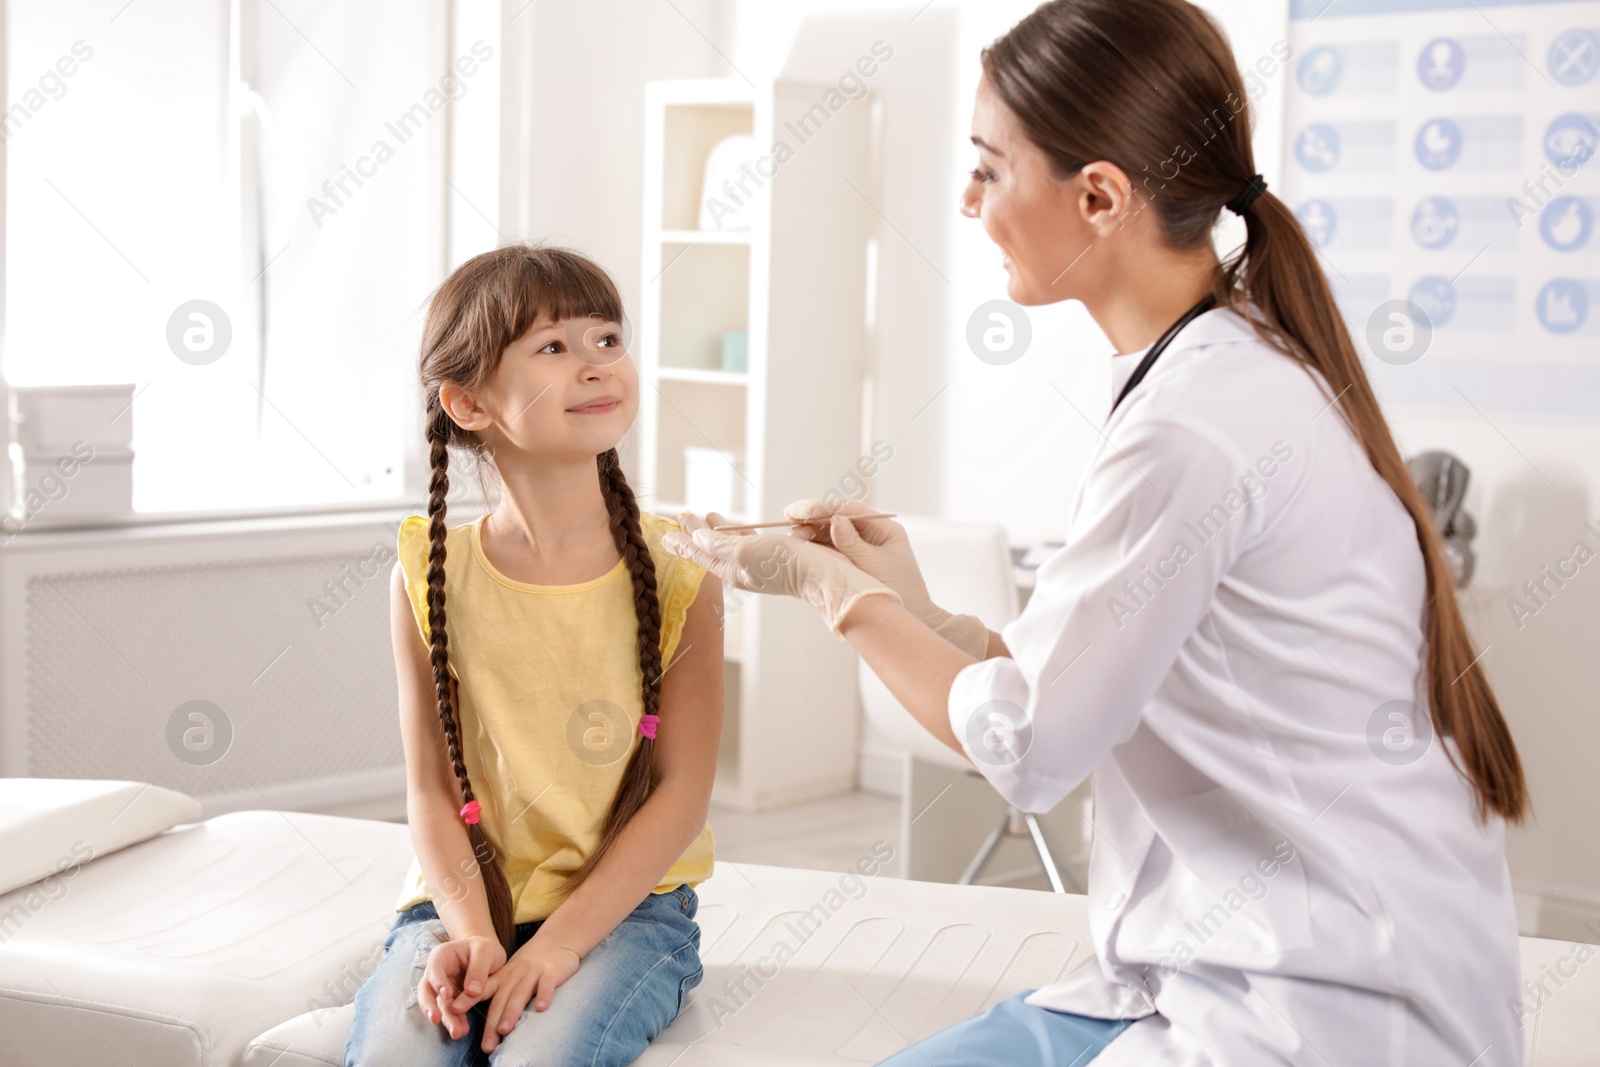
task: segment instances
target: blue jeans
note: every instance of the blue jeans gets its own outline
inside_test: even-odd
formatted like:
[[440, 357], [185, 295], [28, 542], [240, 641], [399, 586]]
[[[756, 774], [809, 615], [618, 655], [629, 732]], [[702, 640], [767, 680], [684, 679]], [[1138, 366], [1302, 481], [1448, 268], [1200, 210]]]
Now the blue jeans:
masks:
[[1027, 989], [992, 1005], [989, 1009], [945, 1028], [879, 1062], [878, 1067], [1080, 1067], [1094, 1058], [1131, 1023], [1127, 1020], [1101, 1020], [1024, 1004], [1023, 999], [1035, 990]]
[[[572, 977], [556, 989], [545, 1012], [535, 1012], [531, 1000], [515, 1026], [488, 1055], [481, 1047], [489, 998], [473, 1006], [468, 1013], [469, 1033], [453, 1041], [443, 1026], [429, 1021], [417, 1004], [417, 989], [431, 949], [448, 936], [432, 902], [424, 901], [398, 915], [386, 939], [382, 957], [356, 994], [354, 1019], [345, 1054], [346, 1067], [517, 1067], [534, 1064], [544, 1067], [620, 1067], [633, 1061], [680, 1012], [690, 990], [701, 982], [704, 972], [699, 958], [700, 928], [694, 920], [699, 897], [686, 882], [668, 893], [651, 894], [587, 954]], [[541, 922], [517, 924], [514, 945], [519, 948], [532, 938]]]

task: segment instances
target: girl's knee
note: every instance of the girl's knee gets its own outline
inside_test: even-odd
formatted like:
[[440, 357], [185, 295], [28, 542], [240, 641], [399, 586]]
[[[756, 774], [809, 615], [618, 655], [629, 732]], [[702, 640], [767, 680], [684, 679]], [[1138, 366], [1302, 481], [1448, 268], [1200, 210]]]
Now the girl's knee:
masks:
[[417, 989], [433, 949], [449, 937], [441, 920], [433, 919], [408, 924], [394, 932], [382, 958], [366, 984], [393, 994], [396, 988], [403, 986], [407, 1005], [414, 1008], [417, 1004]]
[[704, 971], [692, 944], [657, 958], [653, 966], [638, 954], [614, 951], [585, 962], [574, 977], [555, 991], [549, 1008], [541, 1013], [529, 1006], [490, 1056], [490, 1067], [531, 1067], [535, 1065], [577, 1063], [599, 1067], [622, 1067], [633, 1062], [657, 1035], [675, 1019], [689, 990], [700, 983]]
[[414, 996], [411, 1005], [399, 1006], [391, 1001], [387, 1011], [372, 1013], [354, 1025], [346, 1045], [344, 1067], [464, 1067], [475, 1062], [474, 1055], [481, 1041], [482, 1026], [471, 1027], [466, 1035], [452, 1040], [442, 1026], [430, 1022], [415, 1005]]
[[443, 925], [437, 920], [411, 923], [394, 930], [377, 965], [358, 991], [352, 1027], [346, 1046], [345, 1067], [368, 1067], [374, 1065], [412, 1067], [433, 1067], [467, 1061], [452, 1052], [452, 1043], [444, 1029], [428, 1020], [418, 1003], [418, 987], [429, 956], [443, 934]]

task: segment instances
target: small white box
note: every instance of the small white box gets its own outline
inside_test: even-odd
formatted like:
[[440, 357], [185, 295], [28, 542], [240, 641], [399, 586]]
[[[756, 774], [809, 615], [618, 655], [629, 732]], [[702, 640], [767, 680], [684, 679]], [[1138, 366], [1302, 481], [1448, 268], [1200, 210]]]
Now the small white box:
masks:
[[70, 454], [72, 445], [80, 441], [96, 446], [131, 446], [133, 414], [129, 409], [136, 387], [131, 383], [116, 384], [24, 387], [14, 386], [11, 390], [11, 418], [15, 425], [15, 440], [29, 451]]
[[121, 518], [132, 514], [132, 450], [125, 447], [83, 444], [76, 449], [41, 451], [11, 445], [11, 456], [15, 480], [15, 494], [8, 526], [55, 525], [58, 519]]

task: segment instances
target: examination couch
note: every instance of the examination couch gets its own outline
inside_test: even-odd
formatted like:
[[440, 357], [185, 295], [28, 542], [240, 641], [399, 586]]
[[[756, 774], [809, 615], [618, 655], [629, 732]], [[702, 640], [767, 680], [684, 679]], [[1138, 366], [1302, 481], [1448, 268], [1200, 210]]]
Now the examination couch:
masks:
[[[413, 849], [403, 824], [272, 810], [240, 811], [203, 820], [193, 798], [142, 783], [0, 778], [0, 1061], [12, 1067], [298, 1067], [341, 1064], [356, 989], [376, 962]], [[765, 1067], [873, 1063], [913, 1041], [1018, 991], [1051, 982], [1092, 955], [1083, 897], [1024, 890], [905, 881], [880, 872], [882, 847], [845, 871], [806, 870], [723, 862], [699, 888], [704, 976], [680, 1015], [635, 1063], [644, 1067]], [[1529, 1067], [1577, 1067], [1600, 1061], [1600, 962], [1572, 943], [1523, 938], [1523, 976], [1560, 975], [1527, 1001], [1523, 1024]]]

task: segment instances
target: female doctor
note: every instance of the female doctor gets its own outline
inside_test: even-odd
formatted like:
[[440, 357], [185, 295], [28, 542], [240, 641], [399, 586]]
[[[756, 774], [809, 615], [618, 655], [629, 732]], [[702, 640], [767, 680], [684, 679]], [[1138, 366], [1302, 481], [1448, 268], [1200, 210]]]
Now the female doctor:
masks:
[[[815, 605], [919, 721], [1025, 812], [1047, 812], [1092, 773], [1095, 802], [1087, 900], [1097, 961], [928, 1037], [884, 1062], [900, 1067], [991, 1064], [1398, 1065], [1520, 1065], [1518, 944], [1501, 826], [1528, 805], [1517, 753], [1461, 619], [1437, 532], [1397, 450], [1310, 244], [1293, 216], [1254, 170], [1245, 87], [1220, 29], [1184, 0], [1061, 0], [1043, 5], [985, 50], [971, 129], [979, 160], [961, 204], [1005, 253], [1011, 299], [1024, 306], [1079, 299], [1112, 343], [1113, 405], [1071, 511], [1066, 544], [1042, 565], [1027, 609], [999, 633], [930, 603], [902, 527], [891, 520], [850, 519], [863, 505], [796, 501], [787, 518], [833, 517], [787, 535], [720, 532], [690, 514], [668, 545], [746, 591], [796, 595]], [[1243, 252], [1219, 264], [1210, 235], [1223, 207], [1244, 216]]]

